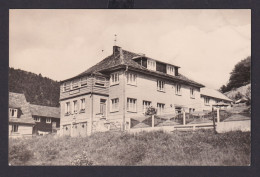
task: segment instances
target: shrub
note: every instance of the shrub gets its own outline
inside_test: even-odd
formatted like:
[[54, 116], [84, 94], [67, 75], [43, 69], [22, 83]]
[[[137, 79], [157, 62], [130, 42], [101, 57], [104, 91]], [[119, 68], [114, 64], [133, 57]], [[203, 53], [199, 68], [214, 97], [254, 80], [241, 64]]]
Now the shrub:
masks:
[[9, 148], [9, 155], [8, 160], [9, 158], [9, 164], [14, 165], [25, 165], [25, 163], [29, 161], [33, 156], [33, 153], [29, 150], [28, 149], [26, 145], [24, 144], [16, 144], [18, 145], [14, 145]]
[[94, 163], [92, 160], [91, 161], [87, 155], [86, 151], [83, 151], [83, 152], [80, 156], [76, 157], [71, 161], [71, 165], [76, 166], [92, 166]]

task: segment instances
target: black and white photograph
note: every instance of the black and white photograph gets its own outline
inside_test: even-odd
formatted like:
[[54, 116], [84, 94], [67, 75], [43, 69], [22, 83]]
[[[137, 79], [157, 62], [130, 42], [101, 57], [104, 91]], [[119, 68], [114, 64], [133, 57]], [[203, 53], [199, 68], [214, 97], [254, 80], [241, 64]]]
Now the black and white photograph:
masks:
[[245, 9], [9, 9], [9, 62], [8, 85], [9, 98], [8, 109], [8, 166], [251, 166], [251, 9]]

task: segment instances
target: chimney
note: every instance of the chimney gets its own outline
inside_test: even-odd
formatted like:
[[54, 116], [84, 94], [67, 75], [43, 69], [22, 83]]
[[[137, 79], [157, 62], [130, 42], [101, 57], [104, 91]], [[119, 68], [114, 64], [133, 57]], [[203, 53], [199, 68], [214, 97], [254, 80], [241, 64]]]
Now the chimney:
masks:
[[123, 59], [123, 52], [121, 47], [117, 46], [113, 46], [113, 55], [116, 56], [120, 55], [120, 59]]

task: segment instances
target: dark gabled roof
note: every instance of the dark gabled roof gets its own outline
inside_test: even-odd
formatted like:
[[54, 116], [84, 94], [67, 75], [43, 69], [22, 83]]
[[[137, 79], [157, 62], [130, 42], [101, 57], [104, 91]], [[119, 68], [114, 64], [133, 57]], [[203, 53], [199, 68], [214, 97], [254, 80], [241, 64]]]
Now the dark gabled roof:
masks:
[[[117, 55], [113, 54], [107, 57], [95, 65], [91, 67], [85, 71], [76, 76], [69, 79], [67, 79], [63, 81], [62, 82], [75, 78], [86, 75], [93, 74], [102, 75], [106, 76], [105, 75], [101, 73], [107, 70], [121, 66], [127, 66], [130, 68], [136, 69], [143, 72], [153, 74], [155, 74], [159, 76], [163, 76], [169, 78], [167, 79], [171, 79], [181, 81], [187, 83], [192, 84], [199, 87], [204, 87], [204, 85], [203, 85], [185, 77], [184, 75], [180, 74], [178, 76], [174, 76], [164, 73], [156, 71], [153, 71], [148, 69], [143, 66], [140, 65], [132, 59], [135, 57], [140, 57], [144, 55], [140, 54], [139, 54], [131, 52], [124, 50], [122, 50], [123, 56], [122, 58], [119, 53]], [[144, 56], [148, 59], [149, 57]]]
[[34, 116], [48, 117], [55, 118], [60, 118], [60, 109], [57, 107], [51, 107], [47, 106], [35, 105], [31, 104], [30, 106], [31, 114]]
[[18, 109], [18, 118], [14, 118], [9, 116], [9, 122], [24, 123], [30, 124], [34, 124], [35, 123], [33, 119], [30, 111], [30, 107], [28, 102], [27, 102], [24, 94], [18, 93], [9, 92], [9, 108], [14, 108]]

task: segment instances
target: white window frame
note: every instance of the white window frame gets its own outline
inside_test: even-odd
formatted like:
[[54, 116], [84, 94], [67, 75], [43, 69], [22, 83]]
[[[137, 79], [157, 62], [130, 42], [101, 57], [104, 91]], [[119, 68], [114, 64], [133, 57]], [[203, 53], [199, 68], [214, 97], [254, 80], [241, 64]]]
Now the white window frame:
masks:
[[147, 69], [156, 71], [156, 61], [149, 59], [147, 59]]
[[133, 98], [127, 98], [127, 111], [132, 112], [137, 112], [137, 99]]
[[115, 112], [119, 111], [119, 98], [114, 98], [110, 100], [110, 112]]
[[144, 114], [147, 110], [152, 104], [152, 102], [150, 101], [143, 100], [143, 112]]
[[164, 103], [157, 103], [157, 115], [160, 115], [164, 113], [165, 105]]
[[11, 132], [17, 133], [19, 128], [19, 125], [15, 124], [13, 124], [12, 127]]
[[175, 94], [181, 96], [182, 95], [181, 84], [176, 84], [175, 87]]
[[112, 73], [110, 76], [110, 83], [111, 87], [113, 85], [119, 84], [119, 74], [117, 71], [116, 73]]
[[81, 98], [83, 99], [80, 99], [80, 112], [84, 112], [86, 108], [86, 103], [85, 98]]
[[9, 108], [9, 116], [15, 118], [17, 118], [18, 109], [13, 108]]
[[210, 98], [208, 97], [204, 97], [204, 103], [206, 106], [210, 105], [209, 102], [210, 102]]
[[164, 93], [165, 89], [165, 81], [159, 80], [157, 80], [157, 91], [163, 91]]
[[167, 74], [175, 76], [175, 67], [173, 66], [167, 65], [167, 71], [166, 69]]
[[135, 85], [136, 87], [137, 83], [137, 75], [133, 73], [128, 72], [127, 75], [127, 84], [130, 85]]
[[65, 114], [70, 114], [70, 102], [66, 102], [65, 105]]
[[195, 91], [193, 87], [191, 87], [190, 90], [190, 98], [195, 99]]
[[75, 100], [73, 101], [72, 110], [72, 114], [77, 113], [78, 109], [78, 104], [77, 100]]
[[51, 118], [46, 118], [46, 123], [50, 124], [51, 122]]
[[35, 122], [41, 122], [41, 118], [40, 117], [36, 117], [34, 118]]

